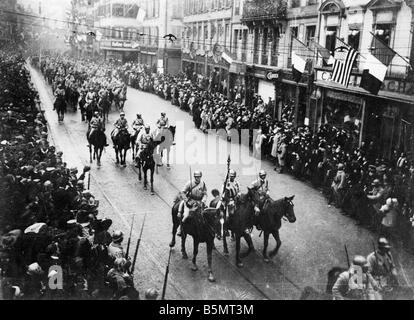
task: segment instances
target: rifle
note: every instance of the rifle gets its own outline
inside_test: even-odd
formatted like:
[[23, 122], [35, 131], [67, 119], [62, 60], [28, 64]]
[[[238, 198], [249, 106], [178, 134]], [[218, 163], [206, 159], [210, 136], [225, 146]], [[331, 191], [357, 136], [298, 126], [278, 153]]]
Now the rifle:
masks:
[[90, 190], [90, 182], [91, 174], [89, 170], [88, 177], [88, 190]]
[[165, 272], [163, 288], [162, 293], [161, 300], [165, 300], [165, 296], [167, 284], [169, 271], [170, 262], [171, 258], [172, 249], [170, 246], [168, 262], [166, 268], [166, 272]]
[[137, 241], [137, 243], [134, 255], [133, 262], [131, 268], [131, 273], [133, 273], [135, 267], [138, 251], [140, 244], [142, 236], [144, 226], [146, 217], [146, 213], [145, 213], [140, 233], [139, 238]]
[[135, 215], [134, 213], [132, 220], [130, 231], [128, 242], [127, 244], [126, 257], [127, 258], [129, 257], [129, 253], [131, 241], [131, 239], [133, 227]]
[[[223, 196], [225, 192], [227, 184], [229, 178], [229, 174], [230, 170], [231, 159], [230, 155], [228, 155], [227, 166], [227, 172], [226, 177], [224, 182], [222, 191], [221, 195]], [[224, 209], [224, 220], [222, 224], [221, 222], [221, 227], [222, 237], [224, 233], [223, 226], [224, 222], [226, 219], [226, 210], [227, 204], [226, 207]]]
[[349, 269], [351, 265], [350, 264], [349, 256], [346, 244], [344, 245], [347, 261], [348, 267]]

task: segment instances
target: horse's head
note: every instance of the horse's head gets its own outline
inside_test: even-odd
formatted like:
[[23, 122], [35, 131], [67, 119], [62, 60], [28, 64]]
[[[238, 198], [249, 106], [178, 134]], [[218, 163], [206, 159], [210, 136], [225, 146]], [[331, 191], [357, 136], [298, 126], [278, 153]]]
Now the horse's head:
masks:
[[220, 220], [221, 220], [220, 210], [219, 210], [215, 208], [208, 208], [203, 211], [203, 216], [207, 225], [211, 230], [213, 232], [217, 235], [221, 235], [221, 224]]
[[283, 199], [284, 205], [283, 216], [291, 223], [297, 222], [296, 221], [296, 217], [294, 211], [294, 207], [293, 200], [295, 196], [291, 196], [293, 197], [286, 197]]

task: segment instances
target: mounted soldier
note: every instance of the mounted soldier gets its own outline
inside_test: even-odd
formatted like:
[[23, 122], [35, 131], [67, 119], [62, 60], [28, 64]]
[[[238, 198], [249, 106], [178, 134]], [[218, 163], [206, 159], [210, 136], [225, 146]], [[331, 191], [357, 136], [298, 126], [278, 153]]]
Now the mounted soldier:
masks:
[[162, 112], [164, 113], [161, 113], [161, 115], [160, 120], [159, 118], [156, 124], [162, 128], [163, 128], [163, 127], [168, 129], [170, 125], [169, 124], [169, 120], [166, 116], [166, 113]]
[[133, 129], [135, 133], [134, 136], [137, 136], [144, 126], [144, 121], [141, 114], [137, 114], [136, 116], [137, 116], [135, 120], [133, 121], [132, 126]]
[[[207, 196], [207, 189], [204, 181], [201, 180], [202, 176], [201, 171], [195, 171], [193, 177], [194, 175], [194, 180], [190, 180], [185, 186], [182, 192], [185, 195], [186, 201], [181, 203], [179, 210], [179, 214], [183, 217], [182, 222], [183, 224], [190, 214], [188, 209], [192, 209], [199, 205], [203, 210], [206, 206]], [[186, 202], [186, 206], [184, 205]]]
[[368, 255], [367, 259], [369, 268], [369, 271], [377, 282], [378, 282], [380, 290], [377, 292], [377, 300], [382, 300], [383, 296], [381, 295], [390, 293], [399, 286], [397, 277], [398, 275], [390, 249], [391, 247], [388, 241], [384, 236], [378, 240], [378, 249]]
[[230, 170], [229, 173], [229, 179], [226, 184], [225, 189], [225, 195], [222, 196], [222, 201], [224, 202], [226, 209], [227, 217], [229, 217], [233, 215], [235, 210], [235, 206], [236, 198], [240, 196], [241, 194], [240, 190], [240, 186], [237, 180], [236, 179], [237, 174], [235, 170]]
[[250, 186], [248, 187], [249, 191], [253, 192], [258, 197], [259, 201], [259, 205], [256, 204], [254, 208], [256, 218], [259, 217], [260, 213], [264, 211], [265, 211], [268, 202], [269, 196], [269, 184], [267, 178], [266, 180], [267, 174], [265, 170], [261, 170], [259, 173], [259, 179], [256, 180], [252, 182]]
[[140, 155], [144, 149], [146, 149], [147, 146], [152, 139], [153, 141], [153, 136], [151, 132], [150, 131], [150, 127], [151, 126], [147, 125], [145, 126], [145, 130], [140, 132], [137, 138], [137, 140], [136, 142], [138, 146], [139, 151], [137, 156], [140, 157]]
[[354, 257], [352, 264], [348, 270], [340, 274], [332, 289], [333, 299], [336, 300], [376, 300], [376, 293], [379, 289], [378, 284], [370, 273], [369, 270], [369, 265], [365, 257], [358, 255]]
[[128, 130], [128, 123], [126, 118], [125, 117], [125, 113], [123, 112], [120, 113], [120, 118], [116, 121], [114, 125], [115, 127], [111, 134], [112, 139], [114, 139], [118, 134], [121, 130]]

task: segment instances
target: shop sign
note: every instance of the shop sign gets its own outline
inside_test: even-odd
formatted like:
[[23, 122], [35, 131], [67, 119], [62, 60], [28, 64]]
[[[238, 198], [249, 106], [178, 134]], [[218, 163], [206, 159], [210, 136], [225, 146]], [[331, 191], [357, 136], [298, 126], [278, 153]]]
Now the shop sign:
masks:
[[123, 47], [123, 43], [118, 41], [112, 41], [112, 47], [121, 48]]
[[271, 72], [267, 72], [266, 76], [266, 80], [267, 79], [270, 81], [274, 80], [279, 79], [279, 74], [278, 72], [270, 71]]

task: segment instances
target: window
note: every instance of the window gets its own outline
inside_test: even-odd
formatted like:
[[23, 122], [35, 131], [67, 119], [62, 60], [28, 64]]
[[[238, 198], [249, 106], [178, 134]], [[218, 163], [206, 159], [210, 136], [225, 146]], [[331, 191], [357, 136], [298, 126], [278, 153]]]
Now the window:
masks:
[[122, 4], [113, 4], [112, 7], [112, 16], [117, 17], [123, 17], [124, 15], [124, 5]]
[[301, 6], [301, 0], [292, 0], [291, 3], [291, 8], [296, 8]]
[[237, 16], [240, 15], [240, 0], [235, 0], [235, 13], [233, 13]]
[[334, 52], [336, 43], [337, 27], [327, 27], [326, 32], [326, 42], [325, 47], [332, 52]]
[[137, 16], [139, 7], [136, 5], [126, 5], [125, 12], [125, 17], [130, 18], [136, 18]]
[[360, 30], [356, 29], [350, 29], [348, 35], [348, 44], [353, 48], [356, 50], [359, 50], [360, 42], [360, 37], [361, 33]]
[[313, 41], [315, 37], [316, 30], [316, 26], [307, 26], [306, 29], [306, 45], [309, 46], [310, 46], [311, 41]]
[[375, 27], [375, 33], [374, 33], [376, 37], [386, 44], [391, 47], [392, 45], [391, 40], [393, 25], [391, 24], [377, 24]]
[[318, 4], [318, 0], [308, 0], [307, 3], [307, 5], [311, 5]]

